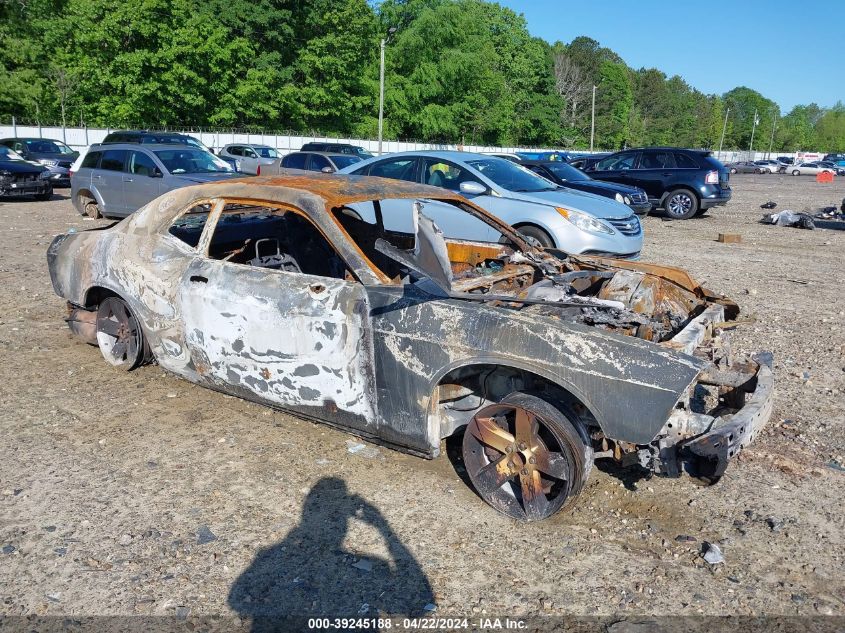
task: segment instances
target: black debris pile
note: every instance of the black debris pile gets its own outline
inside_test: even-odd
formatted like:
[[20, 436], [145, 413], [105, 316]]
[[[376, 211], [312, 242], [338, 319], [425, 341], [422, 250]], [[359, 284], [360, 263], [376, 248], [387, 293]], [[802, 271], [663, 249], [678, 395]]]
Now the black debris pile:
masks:
[[814, 218], [806, 213], [801, 213], [788, 210], [784, 210], [779, 212], [770, 214], [766, 214], [761, 218], [761, 223], [812, 230], [815, 228]]
[[768, 209], [766, 210], [774, 209], [777, 205], [777, 203], [773, 201], [769, 201], [762, 204], [760, 206], [761, 209]]
[[814, 222], [818, 228], [837, 230], [845, 230], [845, 200], [844, 198], [841, 205], [838, 209], [834, 206], [830, 206], [819, 209], [814, 215]]
[[833, 205], [821, 208], [814, 214], [814, 218], [825, 219], [832, 219], [845, 220], [845, 199], [843, 199], [841, 206], [838, 208]]

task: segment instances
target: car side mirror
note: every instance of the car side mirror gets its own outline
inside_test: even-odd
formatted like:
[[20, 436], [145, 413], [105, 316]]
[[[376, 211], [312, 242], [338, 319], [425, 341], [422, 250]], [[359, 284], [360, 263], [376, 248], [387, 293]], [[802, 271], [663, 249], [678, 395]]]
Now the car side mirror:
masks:
[[163, 174], [161, 170], [157, 167], [151, 172], [150, 177], [155, 178], [163, 178]]
[[478, 182], [474, 181], [466, 181], [459, 184], [459, 189], [462, 194], [471, 195], [481, 195], [485, 194], [489, 190], [485, 186]]
[[326, 166], [321, 169], [322, 174], [323, 173], [334, 173], [335, 171], [335, 169], [329, 166]]

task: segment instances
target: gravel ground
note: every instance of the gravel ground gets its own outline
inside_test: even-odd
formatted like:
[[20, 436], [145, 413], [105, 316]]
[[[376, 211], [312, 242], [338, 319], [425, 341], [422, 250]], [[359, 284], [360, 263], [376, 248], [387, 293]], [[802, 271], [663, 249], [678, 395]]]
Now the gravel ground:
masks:
[[[638, 473], [596, 470], [575, 508], [540, 524], [518, 525], [494, 513], [465, 486], [448, 457], [430, 462], [381, 448], [366, 456], [347, 452], [349, 435], [188, 384], [151, 365], [123, 374], [104, 364], [97, 349], [74, 340], [63, 323], [64, 303], [52, 293], [44, 256], [53, 234], [99, 224], [76, 215], [64, 190], [49, 203], [18, 201], [0, 203], [0, 435], [0, 614], [125, 615], [312, 613], [339, 615], [419, 612], [432, 603], [438, 615], [639, 614], [845, 614], [845, 520], [843, 514], [845, 403], [845, 302], [842, 298], [844, 232], [760, 226], [760, 203], [771, 199], [793, 210], [838, 204], [845, 196], [845, 179], [827, 185], [788, 176], [735, 176], [733, 202], [698, 219], [672, 222], [647, 217], [644, 260], [683, 266], [710, 287], [736, 299], [751, 322], [735, 330], [737, 351], [773, 350], [778, 390], [772, 423], [715, 487], [703, 488], [690, 479], [641, 478]], [[718, 543], [726, 562], [711, 566], [700, 555], [704, 542]], [[719, 232], [741, 233], [742, 244], [716, 243]]]

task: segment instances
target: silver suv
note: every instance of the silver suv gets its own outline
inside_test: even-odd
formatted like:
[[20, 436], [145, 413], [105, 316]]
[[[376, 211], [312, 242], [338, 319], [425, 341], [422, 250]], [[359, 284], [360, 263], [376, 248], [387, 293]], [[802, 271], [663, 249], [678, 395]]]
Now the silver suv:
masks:
[[236, 177], [235, 173], [227, 163], [209, 152], [182, 144], [156, 145], [110, 144], [92, 147], [85, 156], [78, 171], [71, 175], [71, 198], [75, 207], [80, 213], [93, 217], [125, 217], [169, 190], [200, 183]]

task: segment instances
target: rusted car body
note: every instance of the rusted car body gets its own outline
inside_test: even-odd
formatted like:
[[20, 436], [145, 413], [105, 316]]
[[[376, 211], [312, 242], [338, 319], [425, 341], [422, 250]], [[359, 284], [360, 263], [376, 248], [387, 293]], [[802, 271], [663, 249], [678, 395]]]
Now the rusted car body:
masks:
[[[773, 377], [765, 355], [735, 361], [723, 330], [738, 313], [736, 304], [701, 287], [682, 270], [640, 263], [569, 258], [564, 253], [533, 248], [509, 227], [460, 196], [441, 189], [393, 180], [318, 174], [266, 177], [196, 186], [169, 192], [123, 221], [108, 228], [57, 236], [47, 251], [54, 291], [68, 301], [70, 327], [90, 343], [99, 344], [108, 361], [127, 370], [153, 357], [160, 366], [192, 382], [345, 428], [363, 437], [431, 459], [440, 453], [442, 440], [465, 427], [464, 459], [478, 493], [495, 508], [519, 520], [549, 517], [580, 491], [594, 458], [611, 458], [677, 477], [684, 469], [711, 482], [721, 477], [729, 460], [753, 439], [770, 415]], [[446, 206], [456, 213], [468, 213], [501, 236], [496, 243], [445, 239], [426, 212]], [[379, 200], [413, 199], [414, 235], [391, 234], [383, 228]], [[375, 219], [370, 223], [353, 209], [372, 203]]]

